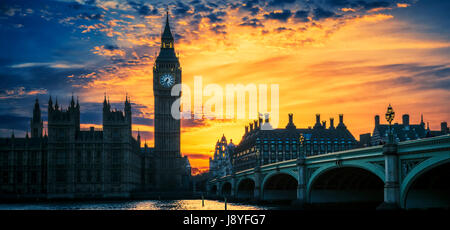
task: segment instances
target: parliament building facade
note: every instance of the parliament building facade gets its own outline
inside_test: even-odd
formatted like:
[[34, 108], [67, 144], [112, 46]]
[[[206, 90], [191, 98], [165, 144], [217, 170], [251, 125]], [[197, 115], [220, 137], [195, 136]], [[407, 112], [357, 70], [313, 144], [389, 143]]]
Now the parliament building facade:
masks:
[[188, 158], [180, 154], [180, 121], [170, 117], [170, 105], [179, 97], [171, 97], [170, 92], [172, 85], [181, 82], [181, 68], [173, 48], [174, 42], [167, 15], [167, 20], [161, 40], [161, 50], [154, 67], [155, 125], [155, 148], [149, 148], [146, 144], [142, 149], [139, 132], [135, 139], [132, 135], [132, 116], [131, 103], [126, 96], [123, 111], [113, 110], [105, 95], [103, 106], [103, 129], [91, 128], [87, 130], [80, 129], [80, 105], [73, 97], [68, 108], [64, 109], [50, 97], [48, 104], [48, 136], [44, 131], [44, 125], [38, 100], [36, 99], [30, 124], [31, 135], [21, 138], [15, 137], [14, 133], [8, 138], [0, 138], [0, 198], [98, 198], [131, 197], [135, 194], [145, 194], [149, 192], [175, 191], [188, 191], [190, 186], [190, 177], [191, 171]]

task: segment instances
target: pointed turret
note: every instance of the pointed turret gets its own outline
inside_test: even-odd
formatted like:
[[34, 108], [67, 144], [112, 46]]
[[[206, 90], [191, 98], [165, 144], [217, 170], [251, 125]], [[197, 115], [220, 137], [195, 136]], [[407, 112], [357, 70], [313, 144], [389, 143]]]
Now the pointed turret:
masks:
[[[33, 112], [33, 116], [30, 123], [31, 133], [31, 137], [34, 138], [38, 137], [42, 137], [43, 124], [43, 120], [41, 118], [41, 113], [38, 99], [36, 98], [34, 107]], [[49, 110], [51, 107], [51, 99], [50, 97], [49, 104]]]
[[130, 132], [131, 130], [132, 116], [131, 105], [129, 101], [128, 97], [126, 94], [125, 107], [124, 105], [125, 118], [128, 122], [130, 127]]
[[104, 112], [108, 112], [110, 111], [110, 107], [109, 100], [107, 100], [107, 97], [105, 92], [103, 106], [103, 110]]
[[139, 128], [138, 131], [138, 135], [137, 140], [139, 145], [139, 149], [141, 146], [141, 133], [139, 132]]
[[57, 97], [56, 96], [55, 107], [54, 106], [55, 110], [58, 110], [59, 109]]
[[34, 107], [33, 112], [33, 122], [36, 123], [41, 121], [41, 113], [38, 99], [36, 98]]
[[423, 114], [421, 114], [421, 120], [420, 125], [424, 127], [425, 127], [425, 124], [423, 120]]
[[75, 104], [73, 92], [72, 91], [72, 95], [70, 104], [70, 108], [75, 108]]
[[50, 95], [48, 103], [48, 108], [49, 110], [53, 110], [53, 105], [52, 98]]
[[167, 11], [166, 17], [166, 21], [163, 32], [162, 31], [161, 38], [161, 47], [160, 52], [157, 58], [156, 62], [166, 61], [171, 62], [178, 62], [178, 58], [176, 56], [174, 49], [174, 38], [171, 31], [169, 20], [169, 14]]
[[224, 137], [224, 133], [221, 139], [221, 142], [225, 142], [226, 144], [227, 141], [225, 135]]
[[169, 19], [169, 13], [167, 10], [166, 15], [166, 21], [163, 33], [162, 34], [161, 40], [162, 42], [162, 48], [173, 48], [173, 43], [174, 39], [170, 28]]

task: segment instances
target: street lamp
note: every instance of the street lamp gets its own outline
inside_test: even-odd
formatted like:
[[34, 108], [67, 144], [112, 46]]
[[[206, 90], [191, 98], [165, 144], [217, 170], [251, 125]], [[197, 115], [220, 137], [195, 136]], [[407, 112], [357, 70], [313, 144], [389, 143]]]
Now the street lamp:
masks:
[[394, 119], [395, 115], [395, 113], [393, 109], [389, 103], [389, 105], [387, 109], [387, 111], [385, 115], [386, 120], [389, 122], [389, 126], [388, 141], [389, 143], [393, 143], [393, 136], [392, 132], [391, 123]]
[[297, 158], [299, 158], [301, 157], [299, 156], [304, 154], [304, 137], [302, 133], [301, 133], [299, 137], [299, 155], [298, 153]]

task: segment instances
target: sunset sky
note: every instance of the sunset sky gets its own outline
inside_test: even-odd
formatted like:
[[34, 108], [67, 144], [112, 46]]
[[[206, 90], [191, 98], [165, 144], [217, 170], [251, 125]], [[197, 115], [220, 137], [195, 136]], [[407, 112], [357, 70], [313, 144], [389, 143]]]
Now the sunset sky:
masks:
[[[338, 119], [338, 114], [344, 114], [344, 122], [357, 140], [362, 133], [373, 132], [375, 115], [385, 113], [388, 104], [392, 105], [397, 115], [394, 121], [401, 123], [401, 114], [410, 113], [411, 123], [419, 123], [421, 114], [434, 130], [439, 129], [442, 121], [450, 121], [450, 20], [448, 16], [450, 1], [430, 0], [273, 0], [229, 1], [221, 0], [163, 1], [121, 0], [65, 0], [45, 1], [1, 0], [0, 8], [0, 137], [10, 136], [13, 129], [16, 136], [24, 136], [28, 128], [35, 97], [39, 98], [44, 120], [47, 120], [47, 102], [50, 95], [67, 109], [72, 93], [80, 98], [82, 127], [101, 127], [103, 97], [106, 91], [115, 108], [122, 110], [126, 92], [131, 97], [133, 112], [133, 132], [136, 136], [138, 128], [149, 146], [153, 146], [153, 90], [152, 67], [159, 48], [161, 31], [165, 21], [165, 11], [169, 10], [170, 22], [175, 38], [175, 49], [180, 59], [183, 81], [193, 89], [193, 76], [203, 76], [203, 84], [213, 83], [224, 87], [228, 84], [278, 84], [280, 97], [280, 127], [285, 127], [289, 113], [294, 113], [294, 122], [299, 129], [314, 125], [316, 112], [321, 114], [321, 120]], [[189, 156], [192, 167], [203, 170], [207, 168], [217, 140], [224, 134], [235, 143], [239, 142], [244, 132], [244, 126], [251, 120], [183, 120], [182, 124], [181, 143], [182, 154]]]

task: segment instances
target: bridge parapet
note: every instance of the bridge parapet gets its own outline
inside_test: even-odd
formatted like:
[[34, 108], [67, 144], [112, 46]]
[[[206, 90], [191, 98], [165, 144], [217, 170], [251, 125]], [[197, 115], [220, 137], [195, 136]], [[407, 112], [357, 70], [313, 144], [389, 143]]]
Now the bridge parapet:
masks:
[[398, 144], [398, 153], [401, 154], [411, 154], [415, 152], [425, 152], [436, 151], [436, 149], [444, 149], [449, 150], [450, 146], [450, 134], [445, 135], [417, 140], [408, 141], [400, 142]]
[[[210, 180], [208, 185], [215, 186], [219, 192], [225, 183], [230, 183], [232, 188], [231, 194], [239, 196], [237, 193], [240, 182], [245, 180], [244, 184], [249, 185], [254, 183], [254, 199], [265, 198], [264, 187], [265, 183], [272, 177], [282, 174], [286, 174], [295, 178], [298, 182], [297, 191], [297, 200], [301, 203], [311, 202], [311, 189], [315, 182], [313, 181], [323, 175], [327, 176], [329, 172], [337, 172], [342, 168], [358, 168], [366, 170], [370, 174], [376, 175], [384, 185], [384, 202], [393, 206], [405, 208], [408, 191], [416, 179], [427, 171], [439, 165], [450, 163], [450, 135], [441, 136], [416, 140], [401, 142], [396, 145], [392, 145], [390, 150], [387, 145], [382, 145], [343, 151], [319, 155], [309, 156], [304, 158], [303, 164], [299, 164], [298, 159], [294, 159], [263, 165], [256, 169], [255, 168], [243, 170], [230, 175]], [[250, 194], [250, 187], [246, 186], [246, 195]]]

